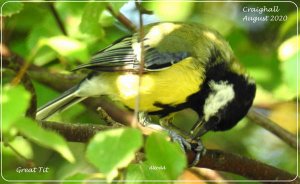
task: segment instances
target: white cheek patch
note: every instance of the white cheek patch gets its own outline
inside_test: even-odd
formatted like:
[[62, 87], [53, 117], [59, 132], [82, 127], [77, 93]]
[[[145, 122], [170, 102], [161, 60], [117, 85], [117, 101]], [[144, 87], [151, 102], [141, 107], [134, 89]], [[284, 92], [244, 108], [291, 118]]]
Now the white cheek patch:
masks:
[[210, 80], [209, 85], [212, 91], [209, 95], [207, 99], [205, 100], [204, 109], [204, 117], [205, 121], [208, 121], [210, 117], [211, 117], [214, 115], [221, 109], [234, 99], [235, 94], [234, 92], [233, 85], [228, 83], [227, 81], [221, 81], [219, 82], [211, 81]]

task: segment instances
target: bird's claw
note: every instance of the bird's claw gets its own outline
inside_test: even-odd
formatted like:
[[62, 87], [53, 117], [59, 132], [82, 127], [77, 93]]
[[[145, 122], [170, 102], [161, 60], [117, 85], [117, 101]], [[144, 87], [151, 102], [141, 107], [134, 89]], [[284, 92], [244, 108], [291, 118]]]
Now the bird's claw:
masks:
[[178, 143], [183, 151], [190, 150], [192, 150], [192, 147], [190, 143], [185, 139], [181, 136], [175, 132], [170, 130], [167, 130], [172, 141]]
[[139, 112], [138, 115], [138, 120], [141, 125], [145, 127], [150, 124], [152, 124], [152, 122], [150, 118], [147, 114], [148, 113], [143, 112]]
[[150, 127], [156, 130], [162, 130], [168, 132], [169, 135], [172, 141], [178, 143], [183, 151], [185, 152], [190, 151], [192, 151], [196, 153], [196, 156], [192, 163], [191, 162], [190, 167], [197, 165], [198, 161], [199, 163], [200, 158], [205, 152], [206, 151], [201, 141], [202, 140], [197, 140], [197, 142], [192, 144], [183, 137], [173, 130], [170, 130], [159, 125], [152, 123], [152, 121], [150, 117], [144, 112], [140, 112], [138, 115], [139, 122], [145, 127]]
[[174, 131], [168, 130], [168, 132], [170, 136], [172, 141], [178, 143], [183, 151], [185, 152], [190, 151], [192, 151], [196, 153], [196, 155], [193, 161], [189, 166], [192, 167], [197, 165], [200, 160], [201, 156], [204, 155], [206, 150], [201, 141], [202, 140], [196, 140], [198, 141], [194, 144], [192, 144], [189, 142], [184, 138], [178, 134]]
[[192, 152], [193, 150], [196, 154], [196, 155], [193, 161], [189, 166], [192, 167], [197, 165], [200, 160], [201, 156], [205, 154], [206, 150], [201, 140], [199, 139], [196, 144], [195, 143], [193, 147], [192, 148]]

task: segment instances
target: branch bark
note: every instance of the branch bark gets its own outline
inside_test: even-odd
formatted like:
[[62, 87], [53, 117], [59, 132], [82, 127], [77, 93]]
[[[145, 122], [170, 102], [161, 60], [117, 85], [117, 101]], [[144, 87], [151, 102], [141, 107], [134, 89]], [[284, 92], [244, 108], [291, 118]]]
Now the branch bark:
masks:
[[107, 9], [111, 14], [114, 17], [120, 22], [127, 28], [131, 31], [135, 32], [137, 29], [135, 25], [126, 17], [123, 14], [119, 12], [115, 12], [110, 4], [109, 6], [108, 4]]
[[[300, 181], [298, 177], [287, 172], [266, 164], [238, 155], [218, 150], [206, 150], [206, 153], [200, 158], [200, 162], [196, 166], [201, 167], [228, 172], [240, 175], [250, 179], [257, 180], [264, 183], [300, 183]], [[190, 152], [188, 156], [190, 163], [194, 158], [196, 153]]]
[[272, 121], [261, 114], [256, 110], [252, 107], [249, 111], [247, 115], [247, 117], [256, 123], [277, 136], [282, 140], [292, 147], [292, 148], [297, 149], [298, 146], [299, 148], [299, 144], [297, 142], [297, 137], [286, 130], [282, 128]]
[[[200, 161], [197, 166], [211, 169], [215, 170], [228, 172], [243, 176], [250, 179], [257, 180], [263, 182], [269, 182], [292, 183], [296, 184], [300, 182], [299, 178], [297, 176], [269, 165], [231, 153], [227, 153], [219, 150], [206, 150], [206, 152], [200, 159]], [[97, 125], [93, 124], [82, 124], [60, 123], [45, 121], [40, 121], [40, 125], [45, 128], [56, 131], [64, 137], [69, 141], [74, 142], [86, 142], [96, 134], [97, 132], [113, 128], [115, 128], [110, 126]], [[194, 152], [186, 153], [190, 164], [196, 156]]]
[[48, 5], [51, 12], [56, 21], [57, 24], [62, 33], [66, 36], [67, 36], [67, 32], [61, 19], [59, 16], [59, 15], [55, 8], [53, 4], [53, 2], [49, 2], [49, 3]]

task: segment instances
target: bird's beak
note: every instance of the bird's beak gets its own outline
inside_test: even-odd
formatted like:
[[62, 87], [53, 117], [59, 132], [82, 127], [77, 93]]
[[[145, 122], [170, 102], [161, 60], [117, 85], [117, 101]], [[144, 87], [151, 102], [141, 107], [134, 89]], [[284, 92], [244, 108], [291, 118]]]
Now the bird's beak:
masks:
[[198, 120], [197, 122], [191, 130], [191, 133], [190, 131], [192, 138], [192, 139], [196, 139], [200, 137], [206, 133], [207, 132], [209, 131], [205, 128], [204, 124], [205, 126], [205, 122], [202, 120]]

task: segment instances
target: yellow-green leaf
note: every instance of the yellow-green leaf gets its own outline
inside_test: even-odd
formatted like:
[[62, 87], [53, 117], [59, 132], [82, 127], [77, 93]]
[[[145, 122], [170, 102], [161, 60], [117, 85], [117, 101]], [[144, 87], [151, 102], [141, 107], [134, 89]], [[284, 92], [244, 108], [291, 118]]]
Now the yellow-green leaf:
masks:
[[43, 129], [43, 128], [38, 125], [37, 123], [30, 119], [26, 117], [18, 119], [19, 120], [14, 123], [14, 125], [18, 130], [21, 133], [29, 139], [34, 142], [40, 145], [54, 150], [58, 152], [63, 157], [67, 160], [72, 163], [76, 161], [65, 140], [65, 139], [58, 134], [52, 131]]

